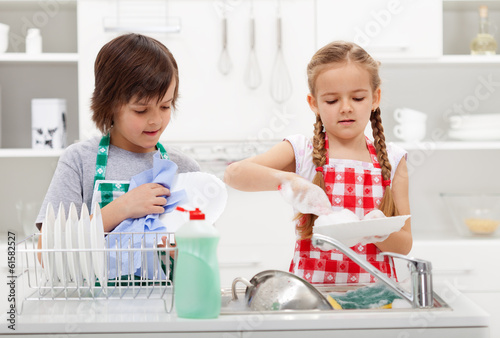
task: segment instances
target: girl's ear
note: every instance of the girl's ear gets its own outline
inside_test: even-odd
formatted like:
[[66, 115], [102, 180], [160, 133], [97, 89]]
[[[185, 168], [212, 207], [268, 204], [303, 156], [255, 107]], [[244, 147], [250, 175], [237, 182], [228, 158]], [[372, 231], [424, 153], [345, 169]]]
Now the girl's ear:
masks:
[[309, 93], [307, 96], [307, 101], [309, 105], [311, 110], [316, 114], [318, 114], [318, 111], [317, 102], [313, 95]]
[[381, 96], [381, 90], [379, 86], [373, 93], [372, 107], [372, 111], [378, 108], [380, 104]]

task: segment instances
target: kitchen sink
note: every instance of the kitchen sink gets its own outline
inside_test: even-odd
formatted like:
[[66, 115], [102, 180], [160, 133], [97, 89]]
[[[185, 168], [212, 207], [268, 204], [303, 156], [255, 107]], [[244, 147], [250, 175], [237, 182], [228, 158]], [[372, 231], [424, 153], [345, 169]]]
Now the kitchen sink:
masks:
[[[406, 311], [452, 311], [451, 307], [440, 297], [435, 293], [433, 293], [433, 308], [414, 308], [407, 302], [403, 303], [408, 307], [381, 308], [365, 309], [322, 310], [291, 310], [257, 311], [253, 310], [245, 303], [245, 294], [246, 288], [242, 287], [243, 288], [236, 288], [236, 292], [238, 296], [238, 300], [232, 300], [232, 293], [230, 288], [225, 288], [221, 290], [221, 315], [231, 315], [254, 314], [255, 312], [267, 314], [294, 313], [323, 313], [332, 312], [356, 311], [383, 312]], [[330, 293], [343, 293], [363, 287], [368, 286], [367, 284], [347, 284], [345, 285], [322, 285], [314, 286], [325, 296]]]

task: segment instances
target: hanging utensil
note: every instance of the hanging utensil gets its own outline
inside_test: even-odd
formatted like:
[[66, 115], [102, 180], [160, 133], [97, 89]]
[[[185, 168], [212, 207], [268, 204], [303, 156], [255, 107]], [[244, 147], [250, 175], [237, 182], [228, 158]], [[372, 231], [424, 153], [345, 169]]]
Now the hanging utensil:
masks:
[[282, 103], [289, 99], [292, 93], [292, 85], [291, 80], [285, 61], [282, 49], [282, 30], [281, 7], [281, 3], [282, 2], [278, 1], [277, 20], [277, 54], [275, 60], [274, 67], [272, 71], [271, 78], [271, 95], [274, 100], [278, 103]]
[[223, 15], [222, 24], [222, 36], [223, 48], [219, 58], [218, 67], [220, 72], [224, 75], [226, 75], [231, 71], [232, 67], [232, 63], [229, 54], [227, 46], [227, 25], [226, 6], [226, 2], [224, 1]]
[[256, 89], [261, 83], [261, 75], [256, 53], [255, 46], [255, 20], [253, 6], [253, 0], [251, 2], [250, 25], [250, 50], [249, 59], [247, 67], [245, 74], [245, 84], [251, 89]]

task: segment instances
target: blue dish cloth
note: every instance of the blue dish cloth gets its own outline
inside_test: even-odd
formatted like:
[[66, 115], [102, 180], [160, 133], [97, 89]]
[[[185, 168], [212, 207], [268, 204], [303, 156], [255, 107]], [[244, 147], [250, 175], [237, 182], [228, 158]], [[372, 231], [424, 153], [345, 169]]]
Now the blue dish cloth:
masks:
[[[129, 218], [120, 223], [107, 237], [108, 244], [107, 247], [111, 248], [126, 249], [133, 248], [137, 249], [144, 248], [153, 248], [158, 242], [160, 236], [156, 236], [155, 232], [166, 232], [167, 228], [159, 219], [160, 214], [151, 214], [144, 217], [133, 219]], [[141, 250], [134, 251], [132, 257], [129, 257], [129, 251], [116, 252], [111, 250], [109, 257], [109, 268], [108, 279], [113, 279], [124, 275], [133, 274], [146, 277], [152, 279], [160, 278], [164, 280], [165, 276], [161, 268], [160, 262], [157, 251], [149, 251], [145, 252]], [[178, 166], [173, 162], [167, 159], [162, 159], [159, 151], [154, 155], [153, 168], [132, 177], [130, 182], [129, 191], [143, 184], [150, 183], [157, 183], [162, 185], [169, 189], [174, 181]], [[186, 193], [184, 189], [176, 191], [171, 191], [171, 195], [167, 197], [167, 203], [164, 207], [164, 213], [173, 211], [177, 205], [186, 200]], [[121, 261], [121, 270], [118, 272], [117, 260]], [[153, 233], [147, 236], [137, 233]], [[159, 276], [154, 275], [155, 270], [160, 272]], [[114, 234], [127, 232], [136, 234]]]

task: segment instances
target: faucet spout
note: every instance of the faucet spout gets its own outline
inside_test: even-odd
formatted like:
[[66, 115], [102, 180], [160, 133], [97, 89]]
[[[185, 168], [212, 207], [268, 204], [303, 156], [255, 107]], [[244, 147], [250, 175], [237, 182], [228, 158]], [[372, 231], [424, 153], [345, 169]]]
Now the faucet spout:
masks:
[[314, 246], [323, 247], [328, 244], [336, 248], [342, 252], [348, 257], [364, 269], [397, 293], [397, 294], [411, 303], [413, 307], [424, 308], [429, 308], [433, 306], [432, 274], [431, 273], [432, 267], [430, 262], [401, 255], [396, 253], [385, 252], [381, 254], [403, 259], [408, 261], [411, 274], [412, 292], [409, 292], [404, 289], [393, 280], [376, 268], [365, 259], [358, 255], [351, 249], [339, 241], [333, 238], [318, 234], [313, 234], [311, 239]]

